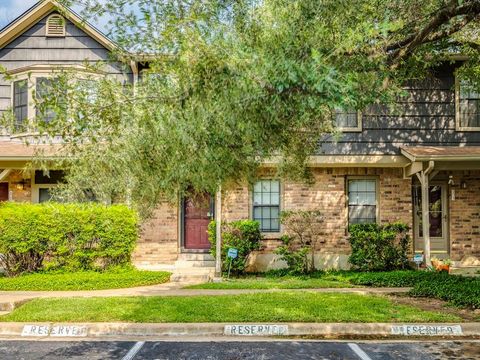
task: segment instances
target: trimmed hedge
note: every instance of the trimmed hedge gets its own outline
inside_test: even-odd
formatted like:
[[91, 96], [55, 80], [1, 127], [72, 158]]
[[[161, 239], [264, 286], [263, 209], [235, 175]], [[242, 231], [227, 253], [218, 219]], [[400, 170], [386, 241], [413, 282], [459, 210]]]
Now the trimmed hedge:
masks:
[[8, 276], [47, 269], [90, 270], [103, 270], [113, 266], [128, 264], [138, 236], [137, 222], [137, 214], [123, 205], [106, 206], [94, 203], [80, 204], [63, 204], [53, 203], [37, 204], [15, 203], [2, 203], [0, 207], [0, 255], [0, 266], [4, 267]]
[[[226, 222], [222, 223], [222, 246], [221, 250], [222, 270], [226, 272], [231, 261], [231, 272], [238, 275], [244, 273], [248, 262], [249, 257], [252, 251], [259, 250], [261, 246], [262, 235], [260, 230], [260, 226], [259, 222], [250, 220], [237, 220], [239, 221]], [[210, 221], [208, 228], [208, 239], [211, 244], [210, 253], [216, 258], [216, 221]], [[238, 250], [238, 256], [234, 259], [227, 259], [227, 254], [229, 248], [234, 248]]]
[[400, 223], [394, 223], [381, 225], [375, 224], [354, 224], [349, 227], [349, 239], [352, 251], [349, 260], [354, 269], [365, 271], [387, 271], [405, 269], [409, 267], [407, 253], [410, 240], [408, 233], [409, 228], [406, 224]]

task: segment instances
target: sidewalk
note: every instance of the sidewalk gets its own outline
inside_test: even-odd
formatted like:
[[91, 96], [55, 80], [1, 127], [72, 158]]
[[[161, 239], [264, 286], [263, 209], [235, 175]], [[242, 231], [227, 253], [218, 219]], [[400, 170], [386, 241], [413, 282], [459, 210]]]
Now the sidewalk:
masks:
[[80, 291], [0, 291], [0, 311], [11, 311], [16, 307], [29, 300], [37, 298], [60, 298], [83, 297], [114, 297], [137, 296], [200, 296], [205, 295], [209, 296], [228, 295], [275, 292], [284, 291], [296, 292], [309, 291], [322, 293], [327, 292], [349, 293], [362, 294], [378, 294], [401, 293], [409, 292], [410, 288], [329, 288], [307, 289], [235, 289], [225, 290], [203, 289], [184, 289], [182, 288], [191, 284], [189, 283], [166, 283], [157, 285], [120, 289]]

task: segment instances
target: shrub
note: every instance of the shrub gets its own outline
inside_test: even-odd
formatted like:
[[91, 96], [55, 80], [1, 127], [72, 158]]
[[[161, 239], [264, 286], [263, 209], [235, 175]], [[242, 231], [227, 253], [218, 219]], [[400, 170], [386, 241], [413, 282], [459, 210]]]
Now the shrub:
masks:
[[387, 271], [408, 268], [408, 263], [407, 252], [410, 241], [408, 233], [409, 229], [407, 225], [400, 223], [394, 223], [385, 225], [371, 224], [357, 224], [349, 226], [349, 239], [352, 250], [349, 261], [355, 269], [363, 271]]
[[470, 278], [459, 276], [450, 275], [445, 272], [437, 272], [430, 278], [426, 278], [418, 281], [409, 293], [410, 296], [431, 297], [447, 301], [455, 306], [466, 307], [470, 307], [476, 309], [480, 309], [480, 278]]
[[323, 228], [323, 218], [319, 210], [303, 211], [285, 211], [281, 213], [281, 222], [284, 226], [285, 230], [285, 235], [281, 238], [283, 245], [274, 250], [276, 254], [280, 255], [280, 259], [286, 262], [290, 273], [301, 274], [309, 273], [315, 271], [315, 253]]
[[102, 270], [112, 266], [128, 264], [138, 235], [136, 213], [122, 205], [108, 206], [93, 203], [85, 204], [58, 204], [54, 203], [34, 204], [4, 203], [0, 207], [0, 263], [9, 276], [27, 272], [33, 272], [43, 269], [96, 270]]
[[[222, 263], [222, 270], [224, 271], [228, 270], [230, 260], [227, 261], [227, 253], [229, 248], [235, 248], [238, 250], [238, 254], [237, 258], [233, 259], [231, 265], [231, 271], [237, 275], [245, 272], [245, 269], [250, 255], [252, 251], [260, 249], [262, 237], [259, 224], [257, 221], [245, 220], [240, 220], [222, 224], [222, 251], [221, 255]], [[216, 258], [216, 222], [212, 221], [209, 225], [208, 230], [208, 238], [211, 244], [211, 254]]]

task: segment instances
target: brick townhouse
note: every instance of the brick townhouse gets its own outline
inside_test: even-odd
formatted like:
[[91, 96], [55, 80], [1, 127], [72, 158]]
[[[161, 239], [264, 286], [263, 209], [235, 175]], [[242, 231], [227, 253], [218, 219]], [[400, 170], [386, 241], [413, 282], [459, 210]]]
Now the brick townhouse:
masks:
[[[350, 250], [346, 230], [349, 224], [371, 222], [384, 223], [402, 221], [411, 226], [412, 245], [411, 252], [430, 252], [432, 256], [454, 259], [456, 267], [480, 266], [480, 94], [471, 89], [468, 83], [456, 78], [455, 70], [461, 62], [461, 58], [433, 70], [429, 79], [405, 84], [406, 96], [400, 97], [395, 110], [379, 105], [370, 106], [361, 111], [338, 112], [335, 121], [342, 134], [338, 141], [326, 136], [310, 161], [315, 181], [310, 185], [278, 179], [272, 176], [262, 175], [255, 184], [241, 184], [222, 193], [221, 220], [254, 219], [259, 221], [265, 237], [264, 249], [251, 257], [251, 269], [261, 271], [282, 265], [273, 253], [282, 233], [279, 217], [281, 210], [312, 209], [323, 211], [325, 228], [319, 246], [317, 265], [324, 268], [345, 268]], [[48, 0], [35, 5], [0, 31], [0, 65], [7, 69], [12, 79], [0, 79], [0, 111], [13, 111], [19, 123], [35, 115], [31, 89], [58, 68], [81, 67], [85, 60], [93, 62], [104, 61], [103, 73], [131, 82], [138, 81], [145, 62], [124, 63], [112, 61], [109, 55], [115, 45], [98, 30], [84, 22], [72, 11]], [[168, 269], [181, 274], [211, 275], [214, 268], [206, 233], [207, 224], [214, 216], [212, 195], [202, 195], [205, 201], [182, 199], [176, 204], [160, 203], [152, 218], [145, 224], [134, 257], [136, 265], [143, 268]], [[4, 132], [0, 136], [0, 200], [41, 202], [50, 200], [49, 190], [57, 184], [61, 174], [52, 171], [48, 177], [40, 171], [22, 172], [23, 167], [32, 159], [33, 149], [22, 144], [27, 134], [8, 134]]]

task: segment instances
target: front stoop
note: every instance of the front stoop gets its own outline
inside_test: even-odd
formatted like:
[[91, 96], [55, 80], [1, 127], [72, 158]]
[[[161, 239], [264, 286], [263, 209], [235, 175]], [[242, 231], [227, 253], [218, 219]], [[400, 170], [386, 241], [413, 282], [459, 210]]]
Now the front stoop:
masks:
[[170, 282], [206, 282], [211, 281], [215, 273], [215, 259], [210, 254], [192, 253], [183, 253], [178, 255], [178, 259], [174, 265], [173, 273], [170, 278]]

